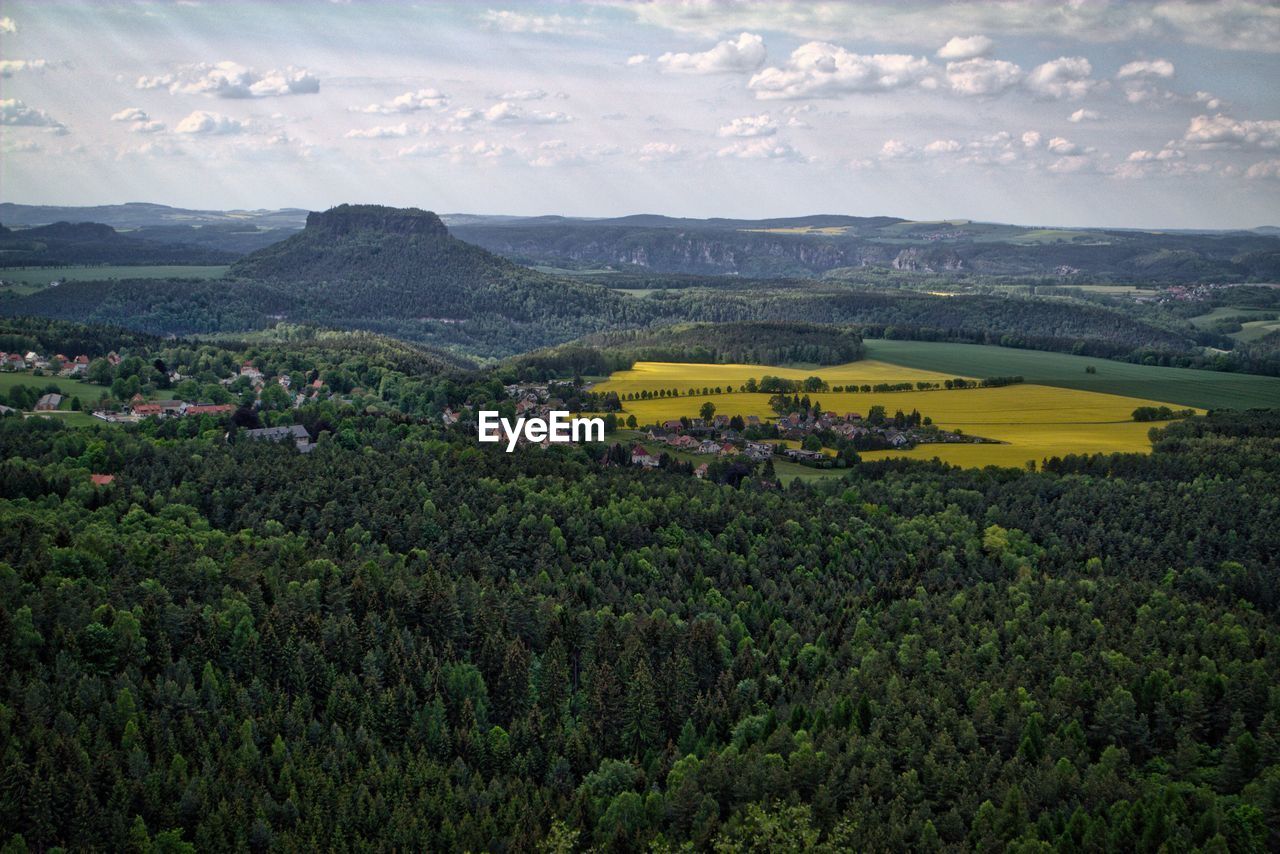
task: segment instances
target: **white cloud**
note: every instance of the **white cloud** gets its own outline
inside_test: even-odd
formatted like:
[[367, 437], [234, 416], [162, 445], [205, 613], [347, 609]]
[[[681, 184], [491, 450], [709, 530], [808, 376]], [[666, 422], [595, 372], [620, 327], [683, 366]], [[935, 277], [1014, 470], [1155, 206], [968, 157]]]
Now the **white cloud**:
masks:
[[34, 60], [0, 60], [0, 77], [9, 78], [18, 73], [29, 72], [43, 72], [52, 66], [45, 59], [36, 59]]
[[61, 130], [66, 129], [63, 124], [44, 111], [27, 106], [23, 101], [16, 99], [2, 99], [0, 103], [0, 125], [35, 127], [45, 127]]
[[167, 125], [160, 121], [151, 120], [148, 114], [140, 108], [130, 107], [121, 110], [113, 114], [110, 118], [112, 122], [126, 122], [131, 123], [131, 131], [135, 133], [149, 134], [164, 131]]
[[1245, 171], [1245, 176], [1250, 179], [1280, 179], [1280, 159], [1271, 159], [1253, 164]]
[[548, 93], [543, 89], [524, 89], [508, 91], [498, 96], [497, 100], [510, 101], [531, 101], [542, 100], [548, 97]]
[[717, 153], [717, 157], [730, 157], [742, 159], [793, 160], [805, 160], [806, 158], [788, 144], [767, 139], [756, 139], [748, 141], [737, 142], [720, 149]]
[[1236, 120], [1221, 114], [1213, 116], [1202, 115], [1192, 118], [1183, 139], [1201, 148], [1230, 148], [1264, 150], [1280, 148], [1280, 120]]
[[545, 15], [529, 14], [507, 10], [487, 10], [481, 18], [487, 27], [504, 32], [526, 34], [580, 34], [586, 32], [586, 20], [555, 14]]
[[228, 135], [241, 133], [246, 130], [245, 124], [239, 120], [215, 112], [203, 111], [194, 111], [180, 121], [174, 130], [178, 133], [193, 135]]
[[1077, 123], [1097, 121], [1101, 120], [1102, 116], [1099, 112], [1090, 109], [1080, 108], [1069, 115], [1068, 121], [1072, 123]]
[[1280, 53], [1280, 6], [1268, 0], [1227, 0], [1218, 3], [1199, 0], [1126, 0], [1122, 3], [1084, 0], [1052, 4], [1027, 2], [1023, 0], [990, 0], [980, 3], [781, 3], [774, 0], [740, 0], [731, 4], [703, 1], [638, 3], [610, 0], [612, 5], [625, 9], [641, 22], [679, 32], [712, 37], [731, 28], [745, 27], [789, 34], [799, 39], [830, 40], [847, 37], [852, 32], [865, 41], [935, 47], [960, 32], [1005, 33], [1028, 40], [1059, 39], [1070, 41], [1111, 43], [1132, 39], [1163, 39], [1232, 50]]
[[448, 96], [433, 88], [426, 88], [411, 92], [406, 92], [386, 102], [378, 104], [370, 104], [358, 111], [375, 114], [387, 114], [408, 113], [437, 108], [446, 106], [449, 101]]
[[723, 137], [757, 137], [770, 136], [776, 133], [777, 127], [768, 113], [757, 115], [736, 118], [718, 129], [717, 135]]
[[397, 156], [402, 157], [437, 157], [445, 155], [451, 150], [450, 146], [436, 142], [428, 142], [424, 143], [419, 143], [411, 146], [400, 148], [397, 152]]
[[1062, 137], [1055, 137], [1050, 139], [1047, 145], [1048, 151], [1054, 154], [1062, 156], [1076, 156], [1085, 154], [1092, 150], [1071, 141]]
[[41, 151], [42, 147], [37, 141], [28, 139], [17, 140], [9, 139], [5, 139], [0, 149], [5, 153], [32, 153]]
[[924, 153], [932, 155], [954, 153], [959, 151], [964, 147], [956, 140], [950, 139], [932, 141], [924, 147]]
[[0, 33], [7, 34], [15, 33], [17, 28], [12, 18], [6, 16], [4, 17], [0, 17]]
[[646, 54], [635, 54], [628, 57], [626, 61], [626, 66], [636, 66], [641, 65], [647, 62], [650, 57]]
[[224, 98], [256, 98], [319, 93], [319, 80], [307, 70], [290, 66], [282, 70], [276, 69], [260, 72], [231, 61], [223, 61], [213, 64], [197, 64], [184, 66], [171, 73], [148, 77], [140, 77], [135, 85], [139, 89], [165, 89], [172, 94], [201, 94]]
[[946, 67], [946, 78], [951, 89], [959, 94], [976, 96], [997, 95], [1017, 85], [1023, 77], [1022, 69], [1018, 65], [1006, 61], [981, 58], [975, 58], [957, 62], [949, 62]]
[[1060, 57], [1036, 67], [1028, 76], [1026, 82], [1027, 88], [1040, 97], [1056, 99], [1078, 99], [1089, 93], [1097, 84], [1091, 78], [1092, 66], [1088, 59], [1083, 57]]
[[674, 143], [658, 142], [651, 142], [641, 146], [638, 152], [639, 161], [645, 162], [675, 160], [685, 157], [687, 153], [684, 148]]
[[709, 50], [697, 53], [666, 53], [658, 57], [657, 64], [664, 72], [695, 74], [741, 73], [753, 71], [764, 62], [767, 53], [762, 36], [743, 31], [737, 38], [721, 41]]
[[935, 54], [940, 58], [946, 60], [964, 60], [986, 55], [993, 46], [993, 40], [983, 35], [975, 35], [966, 37], [954, 36]]
[[1170, 79], [1175, 75], [1175, 68], [1172, 62], [1164, 59], [1157, 59], [1148, 61], [1134, 61], [1126, 64], [1120, 68], [1116, 75], [1117, 79], [1148, 78]]
[[148, 114], [140, 108], [135, 107], [131, 107], [120, 110], [110, 117], [111, 121], [116, 122], [130, 122], [147, 121], [149, 118]]
[[897, 139], [889, 139], [884, 142], [879, 153], [881, 158], [894, 160], [909, 159], [918, 159], [920, 155], [918, 150], [904, 141]]
[[401, 138], [408, 136], [413, 132], [407, 123], [400, 123], [399, 125], [389, 126], [378, 126], [362, 129], [353, 129], [346, 132], [345, 138], [354, 139], [378, 139]]
[[1158, 151], [1142, 150], [1136, 150], [1130, 153], [1125, 160], [1128, 162], [1144, 162], [1165, 161], [1181, 159], [1185, 157], [1185, 153], [1181, 150], [1170, 148], [1165, 148]]
[[1207, 109], [1214, 110], [1219, 110], [1225, 105], [1221, 99], [1206, 91], [1197, 91], [1192, 98], [1193, 102], [1204, 104]]
[[1038, 147], [1042, 139], [1041, 132], [1030, 130], [1023, 133], [1020, 138], [1024, 147], [1029, 148], [1034, 148]]
[[748, 86], [761, 99], [821, 97], [834, 97], [845, 93], [887, 91], [904, 88], [922, 82], [931, 70], [927, 59], [901, 54], [860, 55], [830, 43], [808, 42], [793, 51], [785, 66], [765, 68], [750, 79]]
[[500, 101], [483, 112], [483, 116], [486, 121], [500, 123], [556, 124], [567, 123], [573, 121], [573, 117], [562, 112], [553, 111], [549, 112], [527, 111], [512, 102]]

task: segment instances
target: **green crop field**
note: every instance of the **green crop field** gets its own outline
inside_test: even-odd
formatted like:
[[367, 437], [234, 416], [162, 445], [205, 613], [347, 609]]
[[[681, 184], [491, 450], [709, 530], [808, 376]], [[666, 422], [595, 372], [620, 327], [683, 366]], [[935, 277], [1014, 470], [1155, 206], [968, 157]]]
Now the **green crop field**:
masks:
[[106, 387], [90, 384], [73, 379], [48, 375], [36, 376], [28, 372], [0, 372], [0, 394], [7, 394], [14, 386], [23, 385], [42, 389], [51, 384], [56, 385], [67, 398], [64, 402], [64, 408], [69, 408], [71, 397], [80, 397], [83, 406], [87, 409], [105, 393], [109, 391]]
[[[1199, 370], [1143, 366], [1102, 359], [1047, 352], [978, 345], [886, 340], [866, 341], [867, 358], [918, 369], [948, 372], [957, 375], [977, 377], [1020, 375], [1029, 383], [1135, 397], [1206, 409], [1229, 408], [1280, 407], [1280, 378]], [[1085, 373], [1091, 365], [1097, 373]]]
[[76, 281], [139, 278], [186, 278], [207, 279], [221, 277], [228, 270], [228, 266], [187, 266], [183, 265], [125, 266], [100, 265], [93, 266], [20, 268], [0, 268], [0, 282], [17, 284], [14, 290], [28, 293], [33, 287], [40, 288], [55, 280]]

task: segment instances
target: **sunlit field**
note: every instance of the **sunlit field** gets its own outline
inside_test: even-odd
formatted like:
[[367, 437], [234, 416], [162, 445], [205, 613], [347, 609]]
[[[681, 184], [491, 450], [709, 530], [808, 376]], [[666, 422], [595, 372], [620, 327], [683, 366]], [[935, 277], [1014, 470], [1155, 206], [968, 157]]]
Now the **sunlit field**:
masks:
[[[1148, 430], [1161, 424], [1132, 422], [1131, 411], [1140, 406], [1162, 405], [1160, 401], [1037, 385], [1021, 384], [996, 388], [875, 393], [822, 392], [811, 395], [826, 411], [866, 413], [872, 405], [882, 405], [891, 416], [898, 408], [906, 412], [916, 409], [942, 427], [997, 440], [1005, 444], [929, 444], [907, 451], [870, 452], [863, 457], [903, 456], [926, 459], [935, 458], [965, 466], [1023, 466], [1028, 461], [1076, 453], [1145, 452], [1149, 450]], [[596, 386], [597, 390], [625, 393], [670, 388], [737, 387], [750, 378], [768, 375], [796, 378], [818, 375], [832, 385], [945, 379], [950, 376], [868, 361], [826, 368], [799, 370], [749, 365], [641, 363]], [[633, 414], [641, 425], [684, 416], [695, 417], [706, 400], [714, 404], [718, 414], [774, 418], [767, 394], [738, 392], [623, 402], [625, 414]]]

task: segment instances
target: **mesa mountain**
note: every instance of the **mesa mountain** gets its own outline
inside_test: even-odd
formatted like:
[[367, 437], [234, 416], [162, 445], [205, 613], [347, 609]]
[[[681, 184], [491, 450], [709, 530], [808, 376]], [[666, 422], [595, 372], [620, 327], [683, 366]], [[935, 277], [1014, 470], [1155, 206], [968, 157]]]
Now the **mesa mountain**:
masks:
[[130, 280], [108, 283], [71, 283], [3, 304], [4, 314], [30, 313], [67, 319], [114, 322], [157, 334], [186, 334], [255, 328], [282, 320], [380, 332], [413, 341], [499, 355], [563, 341], [639, 318], [644, 312], [633, 301], [595, 285], [572, 282], [533, 271], [452, 237], [436, 214], [418, 209], [345, 205], [308, 215], [304, 230], [238, 260], [223, 279], [210, 281]]

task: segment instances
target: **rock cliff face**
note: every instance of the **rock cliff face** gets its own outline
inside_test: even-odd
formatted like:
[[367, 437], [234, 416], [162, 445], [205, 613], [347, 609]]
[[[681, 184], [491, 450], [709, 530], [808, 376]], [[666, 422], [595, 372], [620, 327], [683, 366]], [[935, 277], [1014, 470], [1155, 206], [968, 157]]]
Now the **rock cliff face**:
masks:
[[352, 205], [344, 204], [322, 212], [313, 212], [307, 215], [305, 231], [333, 236], [343, 236], [363, 231], [378, 232], [386, 235], [443, 237], [448, 235], [448, 229], [435, 213], [415, 208], [400, 209], [374, 205]]

